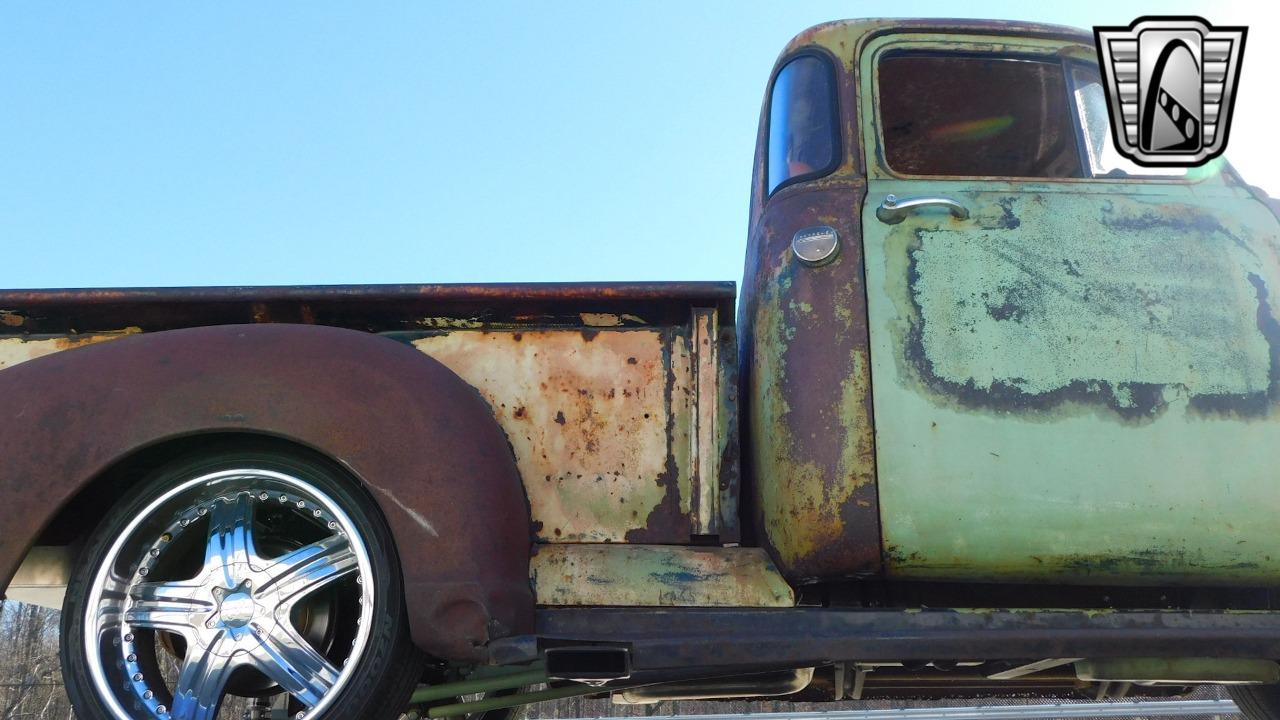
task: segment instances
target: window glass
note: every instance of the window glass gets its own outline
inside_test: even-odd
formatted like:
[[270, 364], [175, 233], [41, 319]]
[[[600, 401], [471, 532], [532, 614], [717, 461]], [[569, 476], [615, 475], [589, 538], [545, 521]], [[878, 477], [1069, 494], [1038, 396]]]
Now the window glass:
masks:
[[878, 65], [879, 108], [888, 166], [899, 173], [929, 175], [1065, 178], [1082, 176], [1081, 160], [1061, 63], [992, 55], [982, 56], [930, 53], [902, 53], [885, 57]]
[[1116, 149], [1104, 90], [1097, 69], [1092, 67], [1077, 66], [1072, 70], [1074, 98], [1086, 146], [1086, 151], [1092, 175], [1097, 177], [1160, 176], [1186, 176], [1186, 169], [1174, 167], [1150, 168], [1139, 166], [1121, 155]]
[[838, 126], [835, 114], [833, 69], [827, 61], [815, 56], [801, 56], [789, 62], [779, 71], [773, 86], [770, 108], [767, 172], [769, 193], [790, 179], [805, 176], [815, 176], [834, 169], [838, 144]]

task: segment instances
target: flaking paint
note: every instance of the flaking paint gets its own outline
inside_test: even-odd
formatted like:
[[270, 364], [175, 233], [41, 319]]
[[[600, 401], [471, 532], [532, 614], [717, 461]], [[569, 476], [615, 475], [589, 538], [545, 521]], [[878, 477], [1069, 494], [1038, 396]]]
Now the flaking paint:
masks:
[[[768, 97], [762, 110], [752, 188], [752, 210], [739, 323], [746, 391], [743, 407], [750, 429], [744, 436], [751, 508], [758, 535], [787, 578], [795, 582], [870, 575], [880, 570], [881, 550], [872, 419], [862, 254], [858, 221], [847, 209], [858, 206], [865, 191], [856, 117], [856, 88], [849, 61], [862, 34], [887, 25], [885, 21], [856, 21], [824, 24], [803, 32], [786, 47], [774, 71], [796, 51], [826, 51], [837, 69], [837, 92], [842, 114], [841, 163], [829, 177], [783, 188], [767, 199], [763, 187], [767, 154]], [[822, 267], [805, 267], [794, 258], [789, 244], [796, 230], [824, 224], [837, 229], [841, 252], [835, 261]]]
[[[721, 496], [737, 500], [736, 441], [726, 430], [735, 426], [723, 407], [728, 398], [718, 376], [734, 359], [730, 351], [722, 364], [718, 346], [733, 343], [732, 329], [720, 336], [716, 308], [698, 308], [687, 316], [687, 324], [649, 326], [635, 313], [576, 313], [571, 317], [584, 325], [545, 329], [525, 324], [506, 329], [482, 329], [466, 316], [424, 316], [414, 323], [431, 330], [391, 335], [442, 361], [483, 393], [503, 428], [518, 459], [532, 510], [535, 539], [548, 542], [688, 542], [693, 534], [723, 534], [725, 541], [737, 540], [736, 504], [721, 511]], [[39, 357], [140, 332], [136, 327], [117, 331], [80, 334], [0, 337], [0, 369]], [[701, 333], [696, 353], [691, 335]], [[695, 519], [695, 494], [701, 499]]]
[[670, 328], [641, 328], [585, 334], [580, 330], [458, 331], [413, 340], [414, 347], [440, 361], [482, 392], [507, 434], [525, 482], [537, 539], [549, 542], [624, 542], [646, 531], [665, 542], [688, 541], [692, 492], [690, 419], [695, 403], [687, 337]]
[[[786, 576], [798, 581], [869, 574], [879, 568], [880, 548], [875, 483], [875, 460], [870, 409], [870, 365], [868, 361], [861, 256], [856, 226], [836, 212], [841, 202], [852, 204], [860, 195], [860, 186], [853, 184], [820, 197], [810, 192], [775, 202], [759, 227], [760, 277], [743, 311], [752, 312], [750, 438], [760, 531]], [[844, 246], [839, 258], [817, 269], [799, 263], [790, 252], [790, 235], [798, 228], [822, 223], [837, 228]]]
[[530, 563], [531, 578], [538, 604], [545, 606], [773, 607], [791, 607], [795, 603], [793, 592], [762, 549], [737, 547], [681, 547], [677, 546], [560, 544], [538, 546]]
[[[1218, 172], [1181, 181], [898, 178], [883, 164], [874, 114], [862, 117], [870, 182], [862, 209], [872, 350], [878, 467], [887, 574], [896, 578], [1135, 584], [1271, 584], [1280, 579], [1280, 532], [1273, 521], [1280, 505], [1276, 484], [1278, 341], [1270, 288], [1280, 287], [1280, 228], [1266, 208]], [[874, 103], [873, 55], [880, 47], [1010, 51], [1088, 57], [1088, 43], [1032, 38], [1000, 39], [927, 34], [880, 38], [862, 56], [861, 90], [864, 107]], [[893, 227], [877, 222], [873, 209], [888, 194], [949, 196], [971, 210], [969, 220], [924, 211]]]
[[65, 350], [104, 342], [140, 332], [139, 328], [126, 328], [118, 331], [78, 335], [0, 337], [0, 369]]

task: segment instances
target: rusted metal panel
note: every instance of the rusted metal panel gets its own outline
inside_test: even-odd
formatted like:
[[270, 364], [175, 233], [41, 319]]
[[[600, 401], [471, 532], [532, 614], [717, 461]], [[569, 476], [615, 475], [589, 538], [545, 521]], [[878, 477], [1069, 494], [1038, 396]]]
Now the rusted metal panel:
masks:
[[638, 317], [650, 324], [685, 324], [690, 305], [716, 307], [723, 318], [732, 318], [735, 288], [731, 282], [657, 282], [653, 283], [576, 283], [247, 287], [52, 290], [0, 290], [0, 331], [34, 334], [87, 333], [136, 326], [147, 332], [195, 326], [272, 322], [328, 325], [368, 331], [409, 331], [433, 327], [581, 326], [588, 323], [583, 314], [611, 315], [624, 321]]
[[482, 393], [508, 436], [526, 485], [536, 538], [548, 542], [687, 542], [692, 532], [691, 509], [695, 487], [689, 427], [693, 416], [693, 374], [685, 328], [632, 328], [624, 330], [591, 330], [453, 331], [412, 340], [413, 347], [439, 360]]
[[116, 339], [140, 332], [139, 328], [128, 328], [115, 332], [78, 335], [30, 336], [16, 336], [6, 337], [0, 334], [0, 370], [30, 360], [66, 350]]
[[690, 435], [692, 440], [690, 451], [694, 491], [692, 499], [693, 533], [699, 535], [715, 535], [719, 534], [720, 516], [719, 464], [721, 452], [718, 436], [720, 429], [718, 420], [720, 405], [717, 323], [717, 312], [710, 308], [695, 308], [693, 312], [691, 349], [693, 353], [693, 410], [691, 419], [695, 426]]
[[[566, 313], [565, 322], [578, 321], [578, 326], [553, 329], [524, 326], [515, 330], [487, 330], [461, 318], [431, 317], [428, 332], [392, 334], [439, 358], [483, 392], [511, 441], [529, 491], [537, 539], [554, 542], [687, 542], [693, 534], [724, 534], [724, 541], [736, 540], [736, 504], [721, 511], [721, 493], [736, 499], [736, 438], [727, 437], [720, 412], [735, 412], [721, 392], [718, 376], [720, 345], [733, 342], [732, 333], [720, 337], [715, 307], [685, 308], [684, 324], [651, 326], [633, 313]], [[0, 367], [83, 344], [107, 340], [119, 335], [0, 337]]]
[[721, 544], [739, 543], [741, 539], [741, 459], [739, 389], [739, 368], [736, 329], [731, 322], [720, 322], [718, 314], [718, 341], [719, 382], [717, 422], [717, 435], [719, 450], [718, 468], [719, 506], [718, 536]]
[[317, 301], [329, 298], [343, 300], [380, 300], [419, 299], [443, 303], [488, 300], [503, 302], [533, 302], [544, 301], [584, 303], [598, 300], [637, 302], [649, 300], [668, 301], [733, 301], [734, 289], [733, 282], [582, 282], [342, 285], [244, 286], [151, 288], [34, 289], [0, 291], [0, 305], [6, 308], [106, 304], [153, 301], [181, 304], [190, 303]]
[[[6, 584], [42, 528], [91, 480], [134, 451], [171, 438], [230, 432], [273, 436], [316, 448], [345, 465], [365, 483], [389, 521], [402, 562], [405, 595], [415, 642], [436, 657], [476, 661], [489, 638], [530, 631], [533, 598], [528, 584], [529, 526], [523, 488], [504, 435], [478, 393], [441, 364], [393, 340], [336, 328], [286, 325], [207, 327], [141, 335], [49, 355], [0, 371], [0, 392], [6, 412], [0, 414], [0, 525], [0, 585]], [[73, 518], [83, 531], [94, 524], [94, 516]], [[459, 508], [482, 508], [483, 522]]]
[[762, 549], [755, 548], [691, 547], [611, 544], [607, 545], [538, 545], [531, 561], [531, 576], [538, 604], [546, 606], [788, 607], [795, 605], [793, 592]]
[[[858, 575], [878, 570], [881, 552], [871, 409], [871, 368], [868, 355], [862, 261], [857, 229], [845, 211], [861, 198], [861, 188], [851, 187], [842, 192], [794, 196], [772, 204], [760, 227], [761, 263], [757, 301], [750, 309], [754, 342], [750, 369], [750, 436], [757, 511], [763, 537], [788, 577], [798, 580]], [[818, 269], [801, 265], [790, 252], [790, 237], [797, 229], [824, 223], [836, 228], [844, 245], [838, 260]]]
[[[842, 112], [842, 163], [830, 177], [783, 188], [766, 202], [763, 186], [768, 98], [762, 111], [753, 190], [752, 225], [748, 243], [739, 329], [747, 429], [745, 443], [748, 498], [760, 542], [770, 549], [784, 574], [796, 582], [876, 573], [882, 562], [873, 437], [865, 294], [859, 228], [851, 210], [859, 206], [865, 189], [855, 107], [857, 92], [847, 60], [858, 37], [884, 23], [826, 24], [803, 34], [790, 44], [779, 61], [802, 46], [827, 49], [838, 62], [838, 95]], [[805, 267], [794, 256], [789, 245], [797, 230], [827, 224], [838, 231], [841, 249], [836, 261], [822, 267]]]
[[[1280, 362], [1280, 324], [1271, 295], [1280, 284], [1280, 225], [1265, 207], [1214, 169], [1185, 181], [895, 178], [875, 141], [866, 147], [870, 181], [863, 212], [881, 507], [888, 574], [904, 578], [1132, 584], [1272, 584], [1280, 579], [1280, 534], [1273, 519], [1280, 505], [1275, 483]], [[862, 97], [866, 108], [875, 94], [872, 52], [904, 46], [1087, 56], [1089, 47], [1049, 40], [924, 34], [875, 40], [863, 56]], [[876, 221], [874, 208], [889, 194], [951, 196], [971, 211], [967, 221], [925, 212], [890, 226]], [[878, 135], [874, 114], [866, 114], [863, 137]]]

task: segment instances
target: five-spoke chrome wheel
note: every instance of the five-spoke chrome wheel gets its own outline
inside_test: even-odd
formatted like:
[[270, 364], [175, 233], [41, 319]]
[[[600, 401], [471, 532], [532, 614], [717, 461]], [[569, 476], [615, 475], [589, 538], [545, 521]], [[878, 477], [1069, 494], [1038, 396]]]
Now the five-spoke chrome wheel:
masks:
[[256, 467], [221, 470], [191, 478], [161, 494], [131, 520], [109, 546], [90, 585], [84, 606], [83, 640], [88, 670], [97, 694], [111, 715], [123, 720], [142, 717], [181, 720], [214, 720], [227, 695], [250, 697], [289, 696], [291, 717], [315, 717], [330, 705], [369, 646], [374, 583], [373, 568], [364, 540], [345, 510], [313, 483], [286, 473]]

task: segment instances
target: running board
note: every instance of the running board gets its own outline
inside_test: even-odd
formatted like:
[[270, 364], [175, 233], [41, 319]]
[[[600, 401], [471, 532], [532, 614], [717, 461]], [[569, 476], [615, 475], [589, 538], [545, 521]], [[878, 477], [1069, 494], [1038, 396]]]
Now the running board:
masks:
[[497, 640], [489, 646], [495, 663], [509, 663], [558, 645], [594, 644], [629, 648], [632, 673], [715, 666], [719, 669], [806, 667], [841, 661], [1001, 660], [1058, 657], [1150, 657], [1280, 658], [1280, 611], [1155, 611], [885, 610], [677, 608], [556, 608], [537, 611], [537, 635]]

